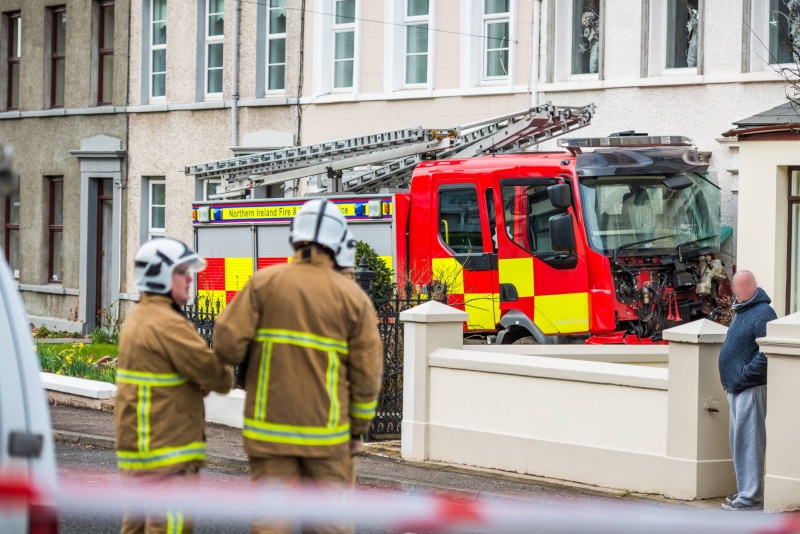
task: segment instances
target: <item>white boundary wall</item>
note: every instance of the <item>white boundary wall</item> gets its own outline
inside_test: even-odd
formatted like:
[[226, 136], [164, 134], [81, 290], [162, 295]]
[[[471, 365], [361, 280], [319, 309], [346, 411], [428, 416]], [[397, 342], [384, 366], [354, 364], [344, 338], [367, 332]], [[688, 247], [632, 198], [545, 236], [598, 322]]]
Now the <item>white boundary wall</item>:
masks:
[[[563, 347], [463, 348], [461, 332], [465, 314], [434, 301], [400, 314], [406, 325], [402, 452], [405, 459], [444, 461], [505, 470], [686, 499], [719, 497], [735, 491], [735, 479], [728, 446], [728, 406], [717, 373], [717, 356], [727, 329], [704, 319], [666, 332], [665, 337], [671, 341], [668, 355], [663, 347]], [[656, 364], [669, 360], [669, 368], [589, 360], [599, 359]]]

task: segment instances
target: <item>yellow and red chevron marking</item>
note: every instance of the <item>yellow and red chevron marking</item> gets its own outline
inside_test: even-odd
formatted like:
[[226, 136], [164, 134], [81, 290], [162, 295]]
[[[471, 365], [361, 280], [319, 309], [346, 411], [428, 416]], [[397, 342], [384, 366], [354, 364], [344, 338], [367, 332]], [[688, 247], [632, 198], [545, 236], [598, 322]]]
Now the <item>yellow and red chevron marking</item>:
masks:
[[[247, 257], [243, 258], [206, 258], [207, 266], [205, 270], [199, 273], [197, 278], [198, 298], [204, 307], [207, 303], [215, 309], [219, 301], [221, 311], [249, 281], [253, 274], [253, 265], [252, 258]], [[285, 264], [291, 261], [291, 257], [267, 257], [258, 259], [258, 270], [272, 266]], [[392, 256], [381, 256], [388, 268], [392, 269]]]

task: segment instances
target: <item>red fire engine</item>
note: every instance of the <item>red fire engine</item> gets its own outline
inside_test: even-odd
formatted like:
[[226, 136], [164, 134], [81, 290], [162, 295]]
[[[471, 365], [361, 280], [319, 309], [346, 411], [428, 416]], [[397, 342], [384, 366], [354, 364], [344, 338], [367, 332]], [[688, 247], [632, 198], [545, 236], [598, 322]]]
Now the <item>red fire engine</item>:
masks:
[[[605, 138], [561, 139], [562, 152], [523, 152], [527, 147], [589, 124], [594, 108], [557, 108], [551, 105], [455, 129], [439, 130], [414, 129], [191, 166], [186, 172], [200, 179], [223, 177], [216, 195], [229, 199], [198, 202], [193, 206], [196, 245], [210, 265], [198, 282], [199, 296], [228, 302], [258, 268], [289, 260], [288, 228], [292, 217], [306, 199], [252, 199], [259, 187], [327, 172], [329, 188], [339, 192], [330, 197], [347, 217], [356, 238], [369, 242], [396, 273], [398, 284], [434, 282], [446, 284], [449, 304], [469, 312], [465, 332], [486, 335], [496, 343], [650, 343], [659, 341], [662, 329], [703, 317], [715, 317], [727, 295], [727, 280], [721, 261], [714, 257], [719, 248], [720, 190], [707, 176], [707, 166], [685, 137], [657, 137], [628, 133]], [[229, 200], [247, 193], [251, 198]]]

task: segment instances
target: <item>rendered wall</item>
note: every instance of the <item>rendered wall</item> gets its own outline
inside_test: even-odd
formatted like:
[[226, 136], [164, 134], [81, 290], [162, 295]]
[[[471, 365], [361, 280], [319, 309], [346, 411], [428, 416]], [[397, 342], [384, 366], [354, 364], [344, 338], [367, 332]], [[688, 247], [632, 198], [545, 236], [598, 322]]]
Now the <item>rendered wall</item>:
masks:
[[[432, 301], [400, 315], [405, 322], [404, 393], [402, 452], [405, 459], [429, 460], [493, 468], [632, 491], [661, 494], [680, 499], [714, 498], [735, 490], [735, 478], [727, 444], [728, 404], [718, 379], [717, 357], [728, 329], [704, 319], [664, 332], [669, 342], [669, 369], [595, 360], [611, 356], [598, 348], [582, 346], [560, 347], [549, 356], [533, 355], [529, 352], [547, 352], [545, 347], [525, 348], [528, 354], [462, 348], [461, 330], [466, 314]], [[642, 359], [631, 347], [628, 357]]]
[[778, 315], [782, 316], [786, 310], [787, 253], [788, 187], [788, 166], [800, 164], [800, 141], [742, 141], [741, 145], [740, 182], [741, 201], [739, 213], [741, 222], [738, 238], [739, 257], [738, 262], [739, 268], [753, 271], [759, 284], [773, 300], [772, 305]]

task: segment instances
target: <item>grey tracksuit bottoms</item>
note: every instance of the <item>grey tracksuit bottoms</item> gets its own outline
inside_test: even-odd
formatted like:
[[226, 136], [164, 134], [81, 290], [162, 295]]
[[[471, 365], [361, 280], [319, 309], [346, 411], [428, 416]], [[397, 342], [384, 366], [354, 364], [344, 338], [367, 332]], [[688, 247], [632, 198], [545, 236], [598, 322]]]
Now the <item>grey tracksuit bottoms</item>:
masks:
[[765, 469], [766, 431], [765, 419], [766, 415], [767, 386], [763, 385], [750, 388], [735, 394], [727, 393], [730, 409], [730, 421], [729, 425], [730, 445], [736, 476], [738, 492], [737, 501], [747, 505], [763, 505], [763, 489]]

